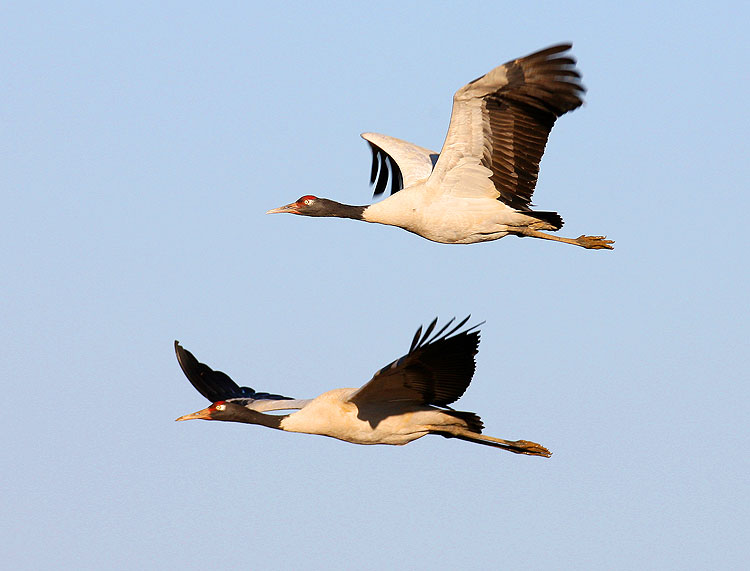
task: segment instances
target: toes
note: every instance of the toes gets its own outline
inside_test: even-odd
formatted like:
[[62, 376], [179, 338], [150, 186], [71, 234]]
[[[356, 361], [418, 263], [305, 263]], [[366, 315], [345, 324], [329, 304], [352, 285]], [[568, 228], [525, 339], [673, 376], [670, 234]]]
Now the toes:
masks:
[[548, 449], [541, 445], [530, 441], [521, 440], [514, 443], [522, 450], [519, 451], [523, 454], [538, 455], [546, 457], [550, 457], [551, 453]]
[[614, 244], [614, 241], [606, 239], [606, 236], [592, 236], [580, 235], [576, 240], [580, 245], [586, 248], [591, 249], [614, 249], [610, 244]]

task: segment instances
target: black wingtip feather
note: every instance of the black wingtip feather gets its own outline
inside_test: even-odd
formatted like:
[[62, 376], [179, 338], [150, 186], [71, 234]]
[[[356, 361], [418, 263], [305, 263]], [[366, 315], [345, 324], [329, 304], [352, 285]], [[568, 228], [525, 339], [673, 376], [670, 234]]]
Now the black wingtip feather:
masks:
[[[438, 332], [429, 338], [432, 332], [436, 327], [438, 319], [437, 317], [429, 324], [426, 330], [422, 333], [423, 330], [422, 325], [418, 328], [413, 338], [409, 351], [409, 354], [415, 350], [434, 343], [448, 338], [452, 336], [466, 324], [471, 317], [470, 313], [456, 325], [447, 333], [444, 334], [445, 330], [454, 323], [456, 318], [454, 317], [447, 321]], [[459, 335], [469, 333], [473, 331], [485, 323], [485, 320], [459, 333]]]
[[471, 315], [469, 314], [457, 325], [448, 333], [444, 337], [449, 337], [455, 333], [457, 331], [470, 319]]
[[565, 52], [570, 50], [574, 45], [570, 42], [563, 42], [565, 43], [556, 44], [543, 49], [532, 53], [528, 55], [517, 59], [526, 59], [530, 58], [539, 59], [543, 59], [556, 54]]
[[416, 347], [421, 337], [422, 330], [422, 326], [420, 325], [415, 333], [409, 351], [410, 354]]
[[438, 318], [436, 317], [429, 325], [425, 331], [423, 337], [422, 343], [424, 343], [430, 335], [435, 328], [437, 324]]
[[403, 177], [400, 169], [397, 164], [395, 160], [388, 156], [388, 163], [390, 167], [391, 187], [391, 194], [394, 194], [403, 188]]
[[382, 195], [386, 188], [388, 180], [388, 171], [386, 163], [386, 156], [384, 152], [378, 150], [377, 157], [378, 155], [379, 169], [376, 184], [373, 195], [375, 197]]
[[375, 145], [368, 141], [368, 143], [371, 149], [372, 155], [372, 161], [370, 179], [370, 184], [373, 184], [375, 182], [378, 171], [378, 150]]
[[453, 317], [436, 333], [435, 334], [433, 338], [433, 339], [429, 341], [431, 342], [440, 337], [443, 332], [455, 321], [455, 317]]

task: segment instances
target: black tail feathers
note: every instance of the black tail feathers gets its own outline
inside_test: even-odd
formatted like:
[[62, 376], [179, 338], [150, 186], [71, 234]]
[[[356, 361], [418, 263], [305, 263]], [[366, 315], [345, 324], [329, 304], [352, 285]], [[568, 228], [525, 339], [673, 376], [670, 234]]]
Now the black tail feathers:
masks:
[[482, 434], [481, 433], [484, 427], [482, 420], [478, 415], [472, 412], [450, 410], [445, 412], [465, 422], [469, 431]]
[[563, 227], [564, 222], [561, 216], [557, 212], [549, 211], [532, 211], [523, 213], [527, 215], [537, 219], [550, 225], [553, 228], [546, 228], [552, 230], [558, 230]]

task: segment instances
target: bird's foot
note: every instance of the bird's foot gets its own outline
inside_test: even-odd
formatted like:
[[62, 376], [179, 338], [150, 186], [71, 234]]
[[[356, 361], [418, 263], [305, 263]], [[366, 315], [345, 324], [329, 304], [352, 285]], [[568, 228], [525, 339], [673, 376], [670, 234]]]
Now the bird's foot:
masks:
[[512, 442], [515, 449], [511, 451], [521, 454], [536, 455], [546, 457], [550, 457], [552, 453], [548, 449], [541, 445], [530, 441], [520, 440]]
[[613, 248], [611, 245], [614, 241], [606, 239], [606, 236], [590, 236], [582, 235], [575, 239], [576, 244], [588, 249], [607, 249], [612, 250]]

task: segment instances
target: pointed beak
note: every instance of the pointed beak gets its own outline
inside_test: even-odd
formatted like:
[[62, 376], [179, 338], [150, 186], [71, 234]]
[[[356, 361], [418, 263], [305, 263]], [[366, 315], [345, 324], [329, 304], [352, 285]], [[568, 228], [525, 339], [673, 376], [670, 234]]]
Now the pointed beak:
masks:
[[298, 206], [296, 202], [272, 209], [266, 212], [266, 214], [281, 213], [292, 213], [296, 214], [300, 213], [297, 210]]
[[180, 421], [196, 419], [200, 419], [211, 420], [210, 414], [210, 410], [207, 408], [190, 414], [184, 415], [176, 419], [176, 421]]

